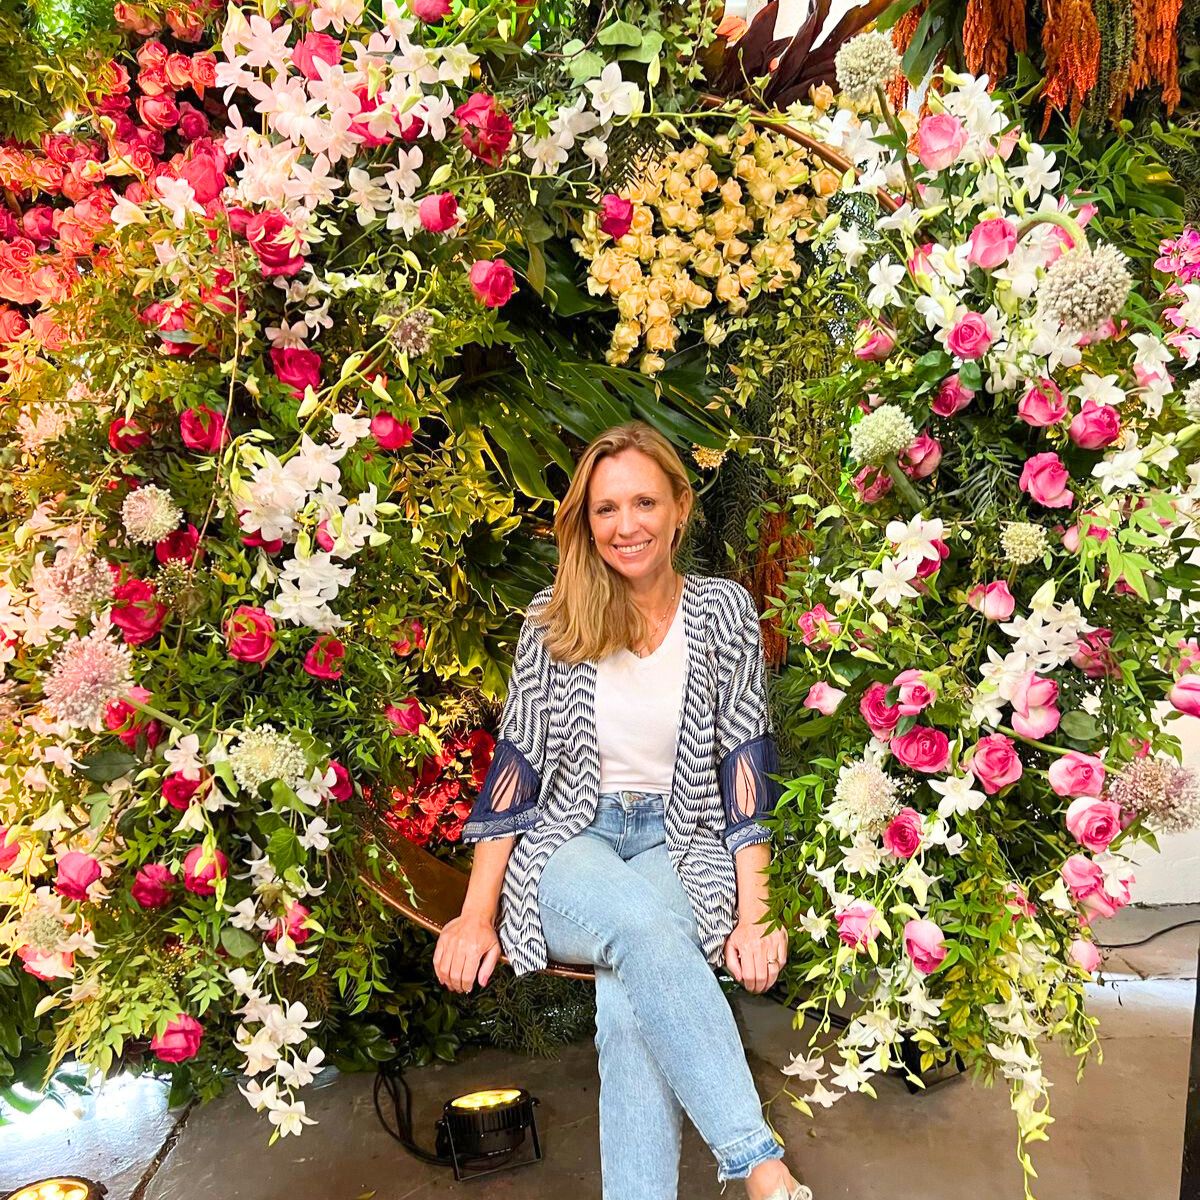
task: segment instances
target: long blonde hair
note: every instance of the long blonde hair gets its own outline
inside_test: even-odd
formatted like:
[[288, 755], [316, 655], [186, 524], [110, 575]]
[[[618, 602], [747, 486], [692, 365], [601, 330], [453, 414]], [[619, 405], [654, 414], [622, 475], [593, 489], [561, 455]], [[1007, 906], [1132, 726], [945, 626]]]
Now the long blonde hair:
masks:
[[559, 556], [552, 597], [534, 618], [545, 629], [543, 643], [552, 657], [569, 664], [600, 659], [617, 650], [631, 648], [647, 637], [647, 621], [636, 607], [625, 579], [602, 559], [591, 540], [587, 500], [591, 476], [599, 460], [633, 447], [653, 459], [668, 477], [675, 501], [683, 507], [683, 521], [672, 537], [671, 554], [673, 563], [694, 508], [695, 495], [684, 465], [672, 444], [648, 423], [636, 420], [612, 427], [597, 436], [581, 454], [570, 486], [558, 509], [554, 524]]

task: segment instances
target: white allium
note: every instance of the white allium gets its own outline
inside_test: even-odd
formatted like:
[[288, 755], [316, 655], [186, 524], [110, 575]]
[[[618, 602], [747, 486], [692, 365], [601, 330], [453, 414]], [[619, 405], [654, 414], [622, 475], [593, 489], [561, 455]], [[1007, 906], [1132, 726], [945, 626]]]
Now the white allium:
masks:
[[852, 101], [864, 100], [872, 96], [876, 88], [889, 82], [900, 67], [900, 57], [889, 36], [877, 31], [871, 31], [860, 34], [846, 42], [837, 53], [835, 60], [837, 80], [842, 94]]
[[1015, 522], [1006, 526], [1001, 535], [1001, 545], [1008, 561], [1016, 565], [1025, 565], [1040, 559], [1046, 551], [1048, 542], [1045, 529], [1039, 525], [1022, 522]]
[[1132, 283], [1125, 254], [1108, 244], [1093, 249], [1083, 246], [1065, 251], [1049, 268], [1037, 288], [1038, 312], [1066, 329], [1079, 333], [1091, 333], [1119, 312], [1129, 293]]
[[883, 772], [877, 764], [861, 760], [855, 760], [841, 767], [834, 792], [834, 799], [827, 812], [828, 820], [840, 831], [854, 833], [860, 831], [879, 832], [897, 810], [897, 793], [895, 781]]
[[912, 421], [900, 408], [892, 404], [884, 404], [864, 416], [850, 431], [850, 452], [855, 461], [868, 465], [882, 464], [888, 457], [899, 453], [908, 447], [916, 438], [916, 431]]
[[1184, 412], [1188, 419], [1194, 421], [1200, 421], [1200, 379], [1188, 385], [1183, 395], [1182, 401]]
[[240, 786], [253, 796], [261, 784], [279, 780], [293, 788], [299, 787], [307, 772], [307, 761], [303, 750], [287, 733], [278, 731], [269, 723], [242, 732], [229, 749], [228, 759], [235, 778]]
[[111, 599], [115, 580], [107, 561], [83, 547], [63, 547], [58, 550], [48, 573], [48, 581], [65, 605], [75, 614], [83, 614]]
[[122, 517], [126, 532], [131, 541], [149, 544], [158, 542], [177, 529], [183, 517], [182, 509], [177, 505], [168, 491], [151, 484], [136, 489], [127, 496], [122, 506]]

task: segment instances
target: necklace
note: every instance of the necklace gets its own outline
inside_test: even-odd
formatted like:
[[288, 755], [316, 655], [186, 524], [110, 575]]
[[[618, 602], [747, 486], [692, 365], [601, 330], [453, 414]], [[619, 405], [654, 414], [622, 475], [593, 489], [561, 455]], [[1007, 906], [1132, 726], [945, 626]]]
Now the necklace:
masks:
[[[674, 611], [676, 601], [679, 587], [679, 581], [676, 577], [675, 586], [673, 590], [672, 600], [668, 608], [660, 618], [651, 631], [646, 642], [652, 642], [669, 614]], [[640, 658], [644, 658], [654, 651], [648, 650], [644, 653], [635, 650], [634, 653]]]

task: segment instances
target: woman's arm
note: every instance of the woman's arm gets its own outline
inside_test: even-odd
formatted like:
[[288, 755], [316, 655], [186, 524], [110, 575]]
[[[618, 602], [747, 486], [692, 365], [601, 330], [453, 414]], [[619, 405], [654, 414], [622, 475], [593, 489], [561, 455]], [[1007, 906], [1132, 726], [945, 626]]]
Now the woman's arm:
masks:
[[735, 868], [737, 880], [737, 913], [739, 922], [755, 924], [764, 916], [768, 909], [768, 883], [766, 873], [771, 861], [771, 848], [768, 842], [749, 844], [735, 854]]
[[516, 839], [510, 836], [483, 841], [476, 847], [466, 895], [460, 915], [481, 917], [494, 927], [498, 913], [499, 900], [508, 861]]

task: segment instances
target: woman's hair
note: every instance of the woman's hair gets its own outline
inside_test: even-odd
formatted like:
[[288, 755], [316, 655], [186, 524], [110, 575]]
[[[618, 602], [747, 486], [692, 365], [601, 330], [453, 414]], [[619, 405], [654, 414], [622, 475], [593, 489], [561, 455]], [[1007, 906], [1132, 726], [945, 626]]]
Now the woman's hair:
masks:
[[626, 580], [602, 559], [591, 539], [588, 511], [588, 492], [593, 471], [600, 460], [633, 447], [653, 459], [668, 477], [675, 501], [682, 506], [683, 522], [673, 535], [671, 547], [672, 562], [682, 540], [693, 509], [695, 496], [685, 466], [671, 443], [649, 424], [635, 420], [605, 430], [588, 445], [577, 462], [573, 479], [554, 519], [559, 558], [552, 597], [534, 619], [544, 627], [544, 645], [551, 656], [568, 664], [601, 659], [610, 653], [636, 645], [647, 635], [646, 620], [634, 604]]

